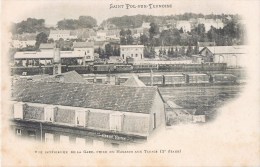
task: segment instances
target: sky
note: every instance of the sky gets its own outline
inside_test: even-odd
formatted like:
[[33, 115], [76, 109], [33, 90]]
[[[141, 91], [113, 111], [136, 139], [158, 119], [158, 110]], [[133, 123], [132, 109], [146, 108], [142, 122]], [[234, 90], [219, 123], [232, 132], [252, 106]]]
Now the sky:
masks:
[[[4, 3], [3, 6], [4, 12], [10, 22], [19, 22], [25, 20], [29, 17], [40, 19], [45, 19], [45, 23], [52, 26], [56, 25], [57, 21], [64, 19], [76, 19], [82, 15], [86, 15], [91, 16], [95, 18], [99, 24], [104, 20], [110, 17], [114, 17], [118, 16], [129, 15], [143, 14], [148, 15], [167, 15], [182, 14], [186, 12], [209, 14], [213, 13], [214, 14], [238, 14], [247, 12], [248, 7], [252, 6], [253, 4], [243, 0], [227, 0], [223, 1], [219, 0], [218, 1], [214, 0], [209, 1], [203, 0], [155, 0], [151, 1], [143, 0], [134, 1], [118, 0], [102, 0], [98, 1], [82, 0], [69, 1], [53, 0], [51, 1], [47, 0], [21, 0], [17, 1], [11, 0], [7, 3]], [[125, 6], [127, 4], [141, 5], [152, 4], [171, 4], [173, 8], [163, 9], [126, 9]], [[110, 9], [110, 4], [115, 5], [124, 5], [123, 9], [116, 8]]]

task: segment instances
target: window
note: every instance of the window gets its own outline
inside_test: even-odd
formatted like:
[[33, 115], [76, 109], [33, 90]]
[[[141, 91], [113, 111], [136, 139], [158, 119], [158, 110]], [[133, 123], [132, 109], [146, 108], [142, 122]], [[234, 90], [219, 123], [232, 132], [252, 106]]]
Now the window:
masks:
[[61, 135], [60, 138], [60, 143], [69, 144], [69, 136], [67, 136]]
[[23, 119], [23, 113], [24, 103], [17, 103], [15, 104], [14, 105], [14, 118], [17, 119]]
[[88, 51], [87, 49], [87, 53], [90, 53], [89, 49]]
[[136, 54], [136, 57], [138, 57], [138, 54]]
[[123, 130], [122, 129], [122, 114], [110, 114], [110, 130], [119, 131]]
[[153, 121], [154, 119], [153, 124], [153, 129], [157, 128], [156, 127], [156, 113], [153, 113]]
[[17, 129], [15, 130], [16, 134], [16, 135], [21, 136], [22, 134], [22, 130], [21, 129]]
[[54, 120], [54, 111], [55, 107], [53, 106], [46, 106], [44, 109], [44, 115], [45, 121], [49, 122], [53, 122]]
[[45, 133], [45, 143], [54, 143], [54, 135], [50, 133]]
[[76, 126], [81, 126], [85, 127], [85, 111], [81, 110], [77, 110], [79, 111], [76, 111], [75, 122]]
[[131, 57], [133, 57], [133, 54], [131, 54]]

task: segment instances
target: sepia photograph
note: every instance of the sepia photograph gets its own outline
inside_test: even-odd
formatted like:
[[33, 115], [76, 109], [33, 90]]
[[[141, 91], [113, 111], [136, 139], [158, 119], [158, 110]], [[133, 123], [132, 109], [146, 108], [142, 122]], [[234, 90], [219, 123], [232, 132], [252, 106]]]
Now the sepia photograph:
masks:
[[[259, 1], [241, 1], [237, 0], [213, 1], [196, 0], [192, 1], [127, 1], [123, 0], [99, 1], [79, 0], [74, 2], [64, 1], [12, 1], [3, 1], [2, 8], [2, 65], [1, 69], [2, 89], [2, 124], [2, 166], [9, 166], [256, 166], [260, 165], [260, 148], [259, 63]], [[250, 7], [253, 14], [246, 13]], [[54, 162], [54, 157], [60, 160]]]

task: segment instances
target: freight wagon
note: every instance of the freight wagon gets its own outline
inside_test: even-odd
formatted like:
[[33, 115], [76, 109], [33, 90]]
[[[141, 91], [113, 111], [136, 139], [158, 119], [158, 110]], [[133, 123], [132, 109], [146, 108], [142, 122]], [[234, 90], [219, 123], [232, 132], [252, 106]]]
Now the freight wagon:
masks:
[[186, 83], [185, 76], [186, 75], [181, 74], [177, 74], [175, 75], [164, 75], [164, 85], [173, 85], [184, 84]]
[[132, 72], [133, 70], [133, 66], [131, 65], [116, 65], [115, 67], [115, 71], [118, 72]]
[[[154, 75], [152, 76], [153, 80], [152, 81], [153, 81], [153, 85], [164, 85], [163, 79], [163, 75]], [[151, 79], [151, 75], [139, 75], [138, 78], [146, 85], [151, 85]]]
[[205, 83], [209, 83], [210, 77], [209, 75], [205, 74], [200, 74], [196, 73], [198, 74], [186, 74], [186, 83], [195, 84]]
[[237, 77], [231, 74], [212, 74], [211, 77], [212, 77], [212, 81], [210, 82], [217, 83], [236, 83]]

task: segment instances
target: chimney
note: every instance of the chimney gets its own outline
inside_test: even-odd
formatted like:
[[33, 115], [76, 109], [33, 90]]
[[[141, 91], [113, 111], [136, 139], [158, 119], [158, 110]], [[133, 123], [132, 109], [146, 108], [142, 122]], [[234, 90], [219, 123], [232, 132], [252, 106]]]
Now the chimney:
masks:
[[60, 49], [58, 48], [54, 48], [54, 52], [53, 56], [54, 54], [53, 61], [53, 75], [61, 74], [61, 62], [60, 53]]

